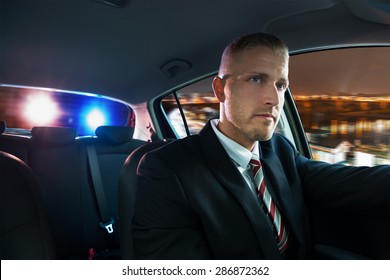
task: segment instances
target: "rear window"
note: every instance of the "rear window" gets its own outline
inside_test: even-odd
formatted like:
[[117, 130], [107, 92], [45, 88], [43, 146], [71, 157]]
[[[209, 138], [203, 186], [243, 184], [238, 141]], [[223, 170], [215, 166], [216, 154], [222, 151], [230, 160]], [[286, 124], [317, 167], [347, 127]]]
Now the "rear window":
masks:
[[62, 126], [75, 128], [79, 136], [94, 135], [97, 127], [103, 125], [130, 126], [134, 127], [134, 113], [128, 104], [99, 95], [95, 94], [74, 92], [42, 88], [25, 87], [6, 85], [0, 85], [0, 102], [1, 108], [0, 115], [0, 119], [5, 121], [10, 131], [20, 131], [20, 129], [30, 130], [33, 126]]

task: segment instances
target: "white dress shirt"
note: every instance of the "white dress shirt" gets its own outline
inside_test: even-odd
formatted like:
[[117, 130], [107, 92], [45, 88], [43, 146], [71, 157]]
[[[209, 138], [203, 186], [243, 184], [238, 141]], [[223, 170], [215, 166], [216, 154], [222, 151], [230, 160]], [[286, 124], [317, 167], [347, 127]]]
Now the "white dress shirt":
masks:
[[216, 119], [211, 120], [211, 125], [217, 137], [228, 154], [229, 156], [236, 166], [238, 170], [243, 177], [247, 183], [248, 187], [255, 193], [255, 189], [256, 189], [251, 169], [252, 169], [251, 165], [249, 164], [253, 153], [259, 158], [258, 142], [256, 141], [255, 145], [252, 151], [250, 151], [244, 147], [233, 140], [229, 138], [221, 132], [219, 130], [217, 127], [219, 121], [220, 120]]

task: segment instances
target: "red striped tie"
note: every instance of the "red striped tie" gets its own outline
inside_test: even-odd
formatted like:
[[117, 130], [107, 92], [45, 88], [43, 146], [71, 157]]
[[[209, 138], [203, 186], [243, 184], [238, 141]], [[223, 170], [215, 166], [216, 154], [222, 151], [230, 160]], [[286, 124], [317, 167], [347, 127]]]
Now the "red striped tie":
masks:
[[280, 252], [283, 253], [287, 247], [288, 243], [288, 231], [280, 214], [279, 210], [275, 204], [268, 190], [264, 179], [261, 162], [257, 158], [252, 158], [250, 163], [253, 167], [253, 174], [257, 190], [259, 196], [263, 202], [263, 208], [267, 215], [270, 219], [272, 221], [273, 229], [275, 233], [278, 247]]

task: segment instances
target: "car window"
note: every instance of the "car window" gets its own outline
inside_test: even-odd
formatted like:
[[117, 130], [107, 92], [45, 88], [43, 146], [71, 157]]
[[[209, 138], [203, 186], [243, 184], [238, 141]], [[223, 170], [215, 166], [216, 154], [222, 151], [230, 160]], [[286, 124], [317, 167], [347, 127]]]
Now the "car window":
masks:
[[390, 163], [390, 85], [389, 81], [390, 73], [390, 47], [364, 47], [360, 48], [347, 48], [307, 53], [290, 56], [290, 89], [293, 95], [314, 159], [328, 162], [359, 166], [363, 165], [370, 166]]
[[[179, 138], [183, 138], [187, 136], [186, 124], [188, 128], [189, 135], [196, 134], [201, 130], [208, 120], [219, 116], [219, 104], [213, 93], [211, 84], [214, 76], [212, 76], [191, 84], [178, 90], [173, 94], [171, 94], [162, 99], [162, 106], [167, 117], [171, 125]], [[181, 109], [185, 118], [185, 119], [182, 118]], [[180, 106], [176, 105], [179, 100]]]
[[130, 126], [134, 127], [135, 123], [135, 116], [132, 110], [128, 104], [96, 94], [82, 93], [41, 88], [25, 87], [6, 85], [0, 85], [0, 102], [1, 106], [0, 119], [5, 121], [8, 127], [16, 131], [21, 131], [20, 129], [30, 130], [32, 127], [41, 125], [50, 126], [59, 126], [72, 127], [76, 129], [79, 136], [95, 135], [95, 130], [98, 126], [103, 125]]

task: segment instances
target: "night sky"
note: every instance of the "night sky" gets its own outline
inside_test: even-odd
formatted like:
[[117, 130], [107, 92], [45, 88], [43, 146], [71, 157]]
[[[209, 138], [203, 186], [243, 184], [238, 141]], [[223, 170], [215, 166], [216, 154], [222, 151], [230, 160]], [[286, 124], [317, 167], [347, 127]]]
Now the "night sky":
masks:
[[290, 84], [293, 94], [305, 95], [308, 94], [330, 94], [339, 92], [370, 95], [386, 95], [390, 97], [390, 48], [371, 47], [371, 48], [341, 50], [335, 51], [325, 51], [297, 56], [291, 56], [290, 61], [290, 72], [289, 74]]

